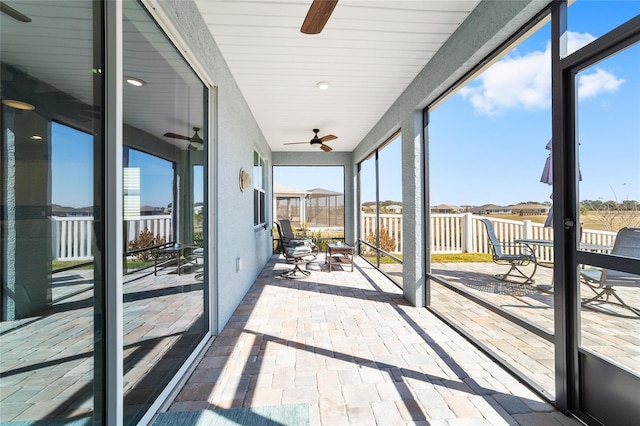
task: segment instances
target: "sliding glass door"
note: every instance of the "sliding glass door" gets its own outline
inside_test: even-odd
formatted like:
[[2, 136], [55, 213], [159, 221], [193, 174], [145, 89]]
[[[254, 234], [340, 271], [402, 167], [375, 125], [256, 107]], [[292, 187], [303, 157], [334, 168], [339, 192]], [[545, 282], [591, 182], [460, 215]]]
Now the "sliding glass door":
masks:
[[79, 0], [71, 3], [64, 1], [7, 1], [2, 2], [0, 21], [1, 132], [0, 137], [0, 275], [1, 279], [0, 352], [0, 423], [61, 424], [76, 418], [101, 425], [104, 418], [105, 359], [104, 264], [104, 144], [102, 126], [103, 94], [102, 63], [102, 14], [99, 2]]
[[127, 1], [123, 3], [124, 15], [124, 67], [125, 81], [123, 88], [123, 196], [124, 212], [123, 235], [124, 250], [123, 285], [124, 381], [123, 385], [125, 424], [135, 424], [140, 420], [189, 357], [208, 331], [205, 303], [208, 298], [208, 271], [205, 267], [208, 241], [203, 219], [207, 216], [205, 169], [208, 149], [206, 112], [208, 90], [139, 2]]

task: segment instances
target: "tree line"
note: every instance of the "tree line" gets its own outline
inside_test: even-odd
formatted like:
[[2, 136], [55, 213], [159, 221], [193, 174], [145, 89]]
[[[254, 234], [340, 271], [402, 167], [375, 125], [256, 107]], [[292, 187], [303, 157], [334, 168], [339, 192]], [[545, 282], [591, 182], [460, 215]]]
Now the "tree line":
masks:
[[606, 201], [600, 200], [584, 200], [580, 202], [581, 207], [585, 208], [589, 211], [599, 211], [604, 209], [608, 210], [629, 211], [636, 211], [640, 210], [640, 202], [633, 200], [626, 200], [619, 202], [616, 200], [610, 200]]

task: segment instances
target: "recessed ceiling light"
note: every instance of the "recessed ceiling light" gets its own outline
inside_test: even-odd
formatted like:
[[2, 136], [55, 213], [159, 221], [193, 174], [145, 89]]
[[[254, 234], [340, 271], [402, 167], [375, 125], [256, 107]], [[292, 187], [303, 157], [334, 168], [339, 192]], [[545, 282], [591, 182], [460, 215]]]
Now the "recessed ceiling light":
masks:
[[28, 103], [16, 100], [8, 99], [3, 99], [1, 102], [2, 104], [15, 109], [24, 110], [30, 111], [35, 109], [35, 106], [32, 105]]
[[125, 81], [129, 84], [133, 86], [140, 87], [146, 85], [146, 82], [140, 79], [132, 77], [125, 77]]
[[35, 140], [42, 140], [42, 136], [38, 135], [32, 135], [30, 138], [30, 139]]
[[317, 88], [324, 91], [324, 90], [328, 90], [330, 86], [330, 83], [326, 81], [321, 81], [316, 84], [316, 86]]

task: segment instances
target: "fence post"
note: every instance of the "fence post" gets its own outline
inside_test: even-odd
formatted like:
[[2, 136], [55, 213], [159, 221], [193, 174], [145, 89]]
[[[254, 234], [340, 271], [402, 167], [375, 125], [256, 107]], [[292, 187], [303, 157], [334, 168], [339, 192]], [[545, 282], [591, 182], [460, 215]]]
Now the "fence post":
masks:
[[523, 223], [522, 239], [532, 239], [533, 234], [532, 229], [532, 224], [531, 220], [524, 220]]
[[473, 241], [474, 237], [473, 232], [473, 224], [472, 213], [467, 212], [463, 214], [463, 220], [462, 233], [463, 233], [461, 241], [462, 241], [462, 252], [464, 253], [472, 251], [473, 247]]
[[56, 217], [51, 217], [52, 231], [52, 259], [57, 260], [59, 256], [59, 244], [60, 246], [59, 240], [60, 236], [59, 229], [59, 223]]

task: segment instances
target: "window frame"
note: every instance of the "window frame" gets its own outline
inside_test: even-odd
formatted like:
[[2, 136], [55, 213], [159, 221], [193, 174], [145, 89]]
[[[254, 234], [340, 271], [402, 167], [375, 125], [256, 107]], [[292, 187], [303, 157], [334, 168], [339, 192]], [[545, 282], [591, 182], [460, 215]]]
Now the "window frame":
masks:
[[265, 176], [265, 170], [266, 168], [264, 159], [257, 150], [254, 150], [253, 161], [253, 205], [254, 203], [253, 225], [256, 230], [262, 229], [266, 229], [266, 199]]

